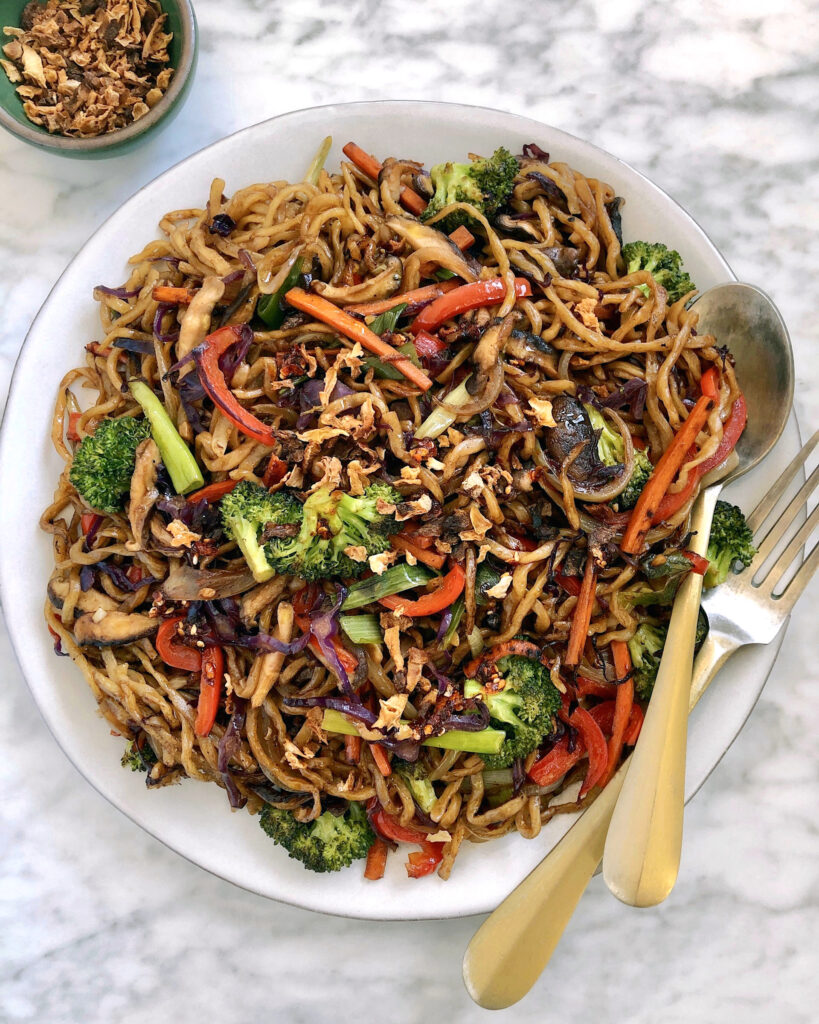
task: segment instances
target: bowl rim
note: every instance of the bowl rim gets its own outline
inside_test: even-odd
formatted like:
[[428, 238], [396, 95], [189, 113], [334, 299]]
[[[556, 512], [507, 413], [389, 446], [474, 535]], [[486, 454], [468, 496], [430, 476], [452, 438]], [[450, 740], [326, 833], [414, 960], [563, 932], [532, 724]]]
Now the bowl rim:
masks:
[[22, 123], [12, 116], [4, 106], [0, 103], [0, 124], [19, 139], [42, 148], [57, 152], [94, 153], [119, 146], [146, 134], [172, 110], [182, 93], [193, 69], [198, 31], [192, 0], [159, 0], [164, 11], [166, 4], [173, 3], [178, 11], [181, 22], [181, 48], [180, 59], [168, 89], [157, 104], [143, 117], [126, 126], [104, 134], [87, 138], [74, 138], [52, 133], [28, 122]]
[[[727, 280], [736, 281], [736, 276], [721, 251], [691, 214], [657, 184], [626, 161], [595, 144], [535, 118], [477, 104], [467, 104], [436, 100], [383, 99], [321, 104], [287, 111], [230, 133], [197, 150], [163, 171], [133, 193], [98, 225], [70, 260], [48, 293], [33, 320], [15, 361], [9, 387], [9, 397], [0, 421], [0, 465], [3, 459], [10, 431], [12, 398], [18, 376], [22, 375], [24, 358], [29, 337], [63, 279], [88, 245], [123, 208], [138, 195], [153, 186], [155, 182], [229, 139], [253, 131], [261, 126], [318, 110], [397, 106], [458, 109], [519, 118], [541, 124], [555, 134], [579, 143], [622, 165], [640, 180], [642, 187], [661, 196], [679, 210], [722, 264]], [[395, 913], [385, 906], [377, 913], [362, 913], [349, 909], [329, 908], [300, 891], [297, 895], [282, 891], [272, 894], [263, 890], [253, 881], [238, 877], [236, 873], [214, 867], [190, 855], [146, 821], [131, 807], [124, 806], [85, 770], [78, 757], [63, 745], [58, 726], [49, 708], [43, 706], [24, 668], [25, 660], [18, 638], [9, 627], [9, 641], [23, 679], [46, 726], [67, 759], [89, 785], [110, 804], [160, 843], [190, 863], [244, 890], [286, 905], [343, 918], [388, 921], [440, 920], [490, 912], [494, 905], [474, 906], [435, 913]], [[787, 630], [787, 621], [768, 647], [773, 656], [768, 667], [755, 676], [752, 700], [742, 720], [731, 726], [731, 735], [703, 775], [686, 795], [686, 803], [693, 798], [711, 775], [747, 722], [769, 678]], [[6, 560], [0, 548], [0, 599], [8, 596]], [[790, 420], [799, 434], [795, 411], [791, 410]]]

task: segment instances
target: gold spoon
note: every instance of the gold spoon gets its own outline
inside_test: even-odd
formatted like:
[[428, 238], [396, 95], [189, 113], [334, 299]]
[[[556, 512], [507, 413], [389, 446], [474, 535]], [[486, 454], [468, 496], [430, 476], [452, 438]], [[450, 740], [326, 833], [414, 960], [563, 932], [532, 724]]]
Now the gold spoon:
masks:
[[[638, 742], [610, 824], [603, 860], [604, 880], [614, 895], [631, 906], [654, 906], [666, 898], [676, 882], [681, 857], [688, 709], [696, 627], [703, 577], [691, 572], [678, 591], [669, 625], [662, 661]], [[793, 390], [793, 360], [787, 330], [776, 307], [764, 292], [749, 285], [734, 283], [710, 289], [693, 307], [699, 315], [698, 333], [713, 335], [732, 352], [742, 370], [742, 381], [748, 412], [748, 424], [737, 446], [734, 467], [723, 467], [721, 481], [703, 489], [694, 507], [690, 527], [694, 534], [688, 546], [701, 556], [706, 552], [714, 509], [723, 484], [744, 474], [772, 449], [790, 414]]]

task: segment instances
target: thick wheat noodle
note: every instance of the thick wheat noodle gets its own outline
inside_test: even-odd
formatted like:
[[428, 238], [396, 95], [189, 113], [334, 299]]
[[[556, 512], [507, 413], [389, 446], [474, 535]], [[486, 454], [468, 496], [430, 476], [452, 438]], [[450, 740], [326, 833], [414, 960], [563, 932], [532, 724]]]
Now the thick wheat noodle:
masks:
[[[513, 201], [532, 234], [506, 234], [466, 204], [453, 204], [441, 216], [461, 209], [472, 216], [482, 277], [501, 277], [506, 291], [495, 307], [444, 325], [449, 347], [433, 388], [424, 397], [407, 381], [390, 381], [354, 365], [350, 342], [325, 324], [292, 317], [276, 329], [260, 328], [231, 382], [234, 397], [254, 415], [293, 437], [285, 485], [309, 491], [332, 465], [341, 466], [337, 486], [348, 488], [356, 461], [366, 483], [387, 473], [409, 502], [425, 494], [432, 500], [431, 522], [470, 512], [487, 530], [462, 539], [466, 520], [434, 542], [466, 567], [465, 614], [454, 647], [444, 658], [433, 640], [441, 618], [398, 620], [404, 659], [414, 646], [455, 679], [471, 653], [466, 637], [476, 626], [488, 647], [526, 633], [557, 657], [565, 647], [576, 599], [555, 585], [554, 574], [576, 547], [585, 559], [589, 516], [570, 479], [581, 446], [520, 492], [519, 477], [549, 467], [541, 428], [532, 429], [531, 401], [615, 387], [634, 377], [647, 382], [645, 414], [641, 422], [621, 410], [617, 426], [647, 441], [656, 462], [684, 419], [706, 364], [720, 365], [719, 398], [671, 492], [685, 487], [691, 470], [715, 453], [738, 389], [731, 360], [723, 361], [714, 339], [696, 332], [696, 317], [681, 300], [673, 304], [647, 271], [625, 275], [610, 208], [615, 191], [561, 163], [528, 159], [527, 170], [547, 177], [565, 197], [559, 205], [542, 189], [531, 199]], [[306, 822], [321, 814], [328, 800], [377, 801], [405, 827], [449, 833], [438, 874], [448, 878], [463, 842], [484, 843], [514, 830], [531, 839], [554, 814], [573, 812], [593, 799], [559, 801], [561, 791], [583, 776], [582, 763], [555, 792], [520, 791], [494, 808], [487, 803], [480, 756], [423, 747], [429, 778], [438, 788], [430, 814], [419, 819], [411, 792], [400, 773], [382, 777], [366, 742], [358, 765], [347, 763], [343, 738], [315, 731], [316, 716], [284, 704], [287, 697], [338, 695], [338, 681], [309, 648], [292, 656], [226, 647], [225, 709], [206, 738], [195, 735], [198, 676], [164, 665], [150, 638], [108, 648], [77, 647], [71, 627], [84, 599], [81, 573], [102, 563], [137, 567], [160, 582], [122, 591], [108, 574], [99, 574], [94, 588], [124, 612], [147, 614], [158, 588], [186, 551], [173, 547], [164, 514], [153, 509], [143, 539], [134, 537], [128, 515], [106, 515], [89, 551], [80, 523], [86, 507], [67, 477], [75, 446], [64, 438], [70, 413], [83, 409], [73, 426], [82, 438], [104, 418], [140, 415], [124, 385], [139, 374], [154, 387], [211, 480], [262, 480], [272, 449], [245, 436], [222, 411], [194, 398], [202, 429], [185, 412], [179, 380], [195, 380], [192, 366], [176, 377], [168, 372], [182, 352], [154, 336], [157, 283], [199, 292], [208, 277], [235, 324], [250, 322], [257, 298], [278, 289], [295, 260], [333, 288], [363, 290], [385, 270], [384, 253], [400, 255], [403, 281], [390, 283], [392, 292], [421, 286], [437, 257], [436, 245], [401, 243], [385, 224], [390, 215], [406, 217], [386, 173], [376, 184], [346, 162], [336, 175], [323, 170], [316, 183], [254, 183], [224, 199], [224, 181], [214, 178], [204, 207], [167, 212], [159, 221], [162, 234], [130, 259], [129, 297], [98, 292], [101, 330], [96, 349], [61, 379], [51, 438], [66, 467], [40, 525], [54, 538], [55, 580], [65, 586], [61, 612], [46, 603], [46, 622], [82, 671], [103, 718], [128, 739], [143, 735], [158, 758], [147, 779], [153, 786], [188, 778], [225, 784], [217, 753], [231, 713], [242, 706], [246, 720], [230, 764], [235, 789], [254, 813], [269, 799]], [[520, 328], [540, 337], [553, 353], [505, 360], [501, 397], [489, 411], [496, 438], [458, 419], [427, 453], [412, 440], [417, 427], [469, 370], [477, 336], [469, 325], [484, 325], [515, 310]], [[600, 571], [590, 631], [600, 645], [631, 637], [646, 614], [622, 597], [637, 569], [622, 563]], [[302, 584], [297, 578], [275, 577], [238, 596], [243, 625], [288, 641], [299, 634], [292, 603]], [[312, 424], [333, 435], [304, 443], [292, 433], [302, 408], [286, 401], [293, 388], [281, 374], [281, 360], [301, 352], [307, 374], [342, 380], [351, 391], [331, 400], [329, 383]], [[406, 678], [384, 647], [368, 646], [361, 662], [366, 686], [375, 701], [401, 693]], [[512, 579], [505, 597], [477, 602], [477, 573], [487, 557], [501, 561]], [[671, 543], [684, 534], [696, 491], [680, 509], [648, 534], [651, 544]], [[197, 568], [218, 569], [239, 556], [224, 537], [197, 556]], [[556, 246], [578, 250], [580, 273], [563, 279], [547, 249]], [[160, 330], [202, 339], [183, 328], [190, 306], [166, 311]], [[203, 307], [206, 332], [227, 321], [202, 292], [187, 325]], [[435, 696], [434, 683], [411, 694], [405, 715], [412, 720]], [[531, 510], [545, 502], [558, 517], [557, 526], [538, 534]], [[515, 299], [514, 274], [533, 279], [532, 296]], [[388, 164], [412, 188], [416, 164]], [[226, 238], [209, 229], [220, 214], [235, 224]], [[613, 310], [614, 320], [591, 317], [578, 304]], [[152, 342], [148, 355], [130, 354], [127, 345]], [[153, 610], [159, 617], [175, 609], [172, 601]], [[425, 521], [409, 517], [408, 528], [423, 527]], [[517, 482], [508, 491], [501, 470]], [[519, 544], [521, 530], [536, 546]]]

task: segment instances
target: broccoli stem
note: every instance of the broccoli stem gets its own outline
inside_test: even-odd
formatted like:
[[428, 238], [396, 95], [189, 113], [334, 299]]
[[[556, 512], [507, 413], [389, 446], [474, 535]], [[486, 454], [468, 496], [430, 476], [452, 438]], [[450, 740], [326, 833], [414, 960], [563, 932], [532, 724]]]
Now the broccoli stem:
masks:
[[265, 582], [273, 576], [275, 571], [268, 563], [264, 550], [258, 542], [256, 526], [247, 520], [237, 520], [232, 521], [232, 531], [234, 539], [241, 551], [251, 571], [256, 582]]
[[[471, 732], [464, 730], [451, 730], [440, 736], [428, 738], [421, 742], [423, 746], [482, 754], [497, 754], [506, 738], [505, 731], [489, 728], [476, 732]], [[321, 727], [328, 732], [354, 736], [359, 735], [358, 729], [343, 713], [325, 708]]]
[[177, 494], [184, 494], [202, 487], [204, 483], [203, 476], [194, 456], [179, 434], [161, 402], [143, 381], [129, 381], [129, 388], [134, 398], [142, 408], [151, 426], [151, 431]]

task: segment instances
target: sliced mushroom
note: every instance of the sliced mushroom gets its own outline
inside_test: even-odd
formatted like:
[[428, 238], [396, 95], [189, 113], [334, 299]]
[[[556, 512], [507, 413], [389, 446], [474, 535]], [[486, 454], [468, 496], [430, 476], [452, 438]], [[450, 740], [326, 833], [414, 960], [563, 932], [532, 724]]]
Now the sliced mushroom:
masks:
[[384, 269], [375, 276], [358, 284], [344, 287], [331, 285], [320, 281], [313, 282], [312, 289], [318, 294], [332, 302], [345, 304], [349, 304], [376, 300], [390, 297], [400, 289], [403, 278], [403, 262], [396, 256], [388, 256], [384, 265]]
[[581, 259], [579, 251], [575, 248], [563, 246], [555, 246], [553, 247], [544, 247], [540, 251], [551, 260], [557, 271], [563, 278], [571, 278], [575, 276], [580, 265]]
[[84, 614], [75, 621], [73, 628], [75, 639], [79, 646], [103, 647], [124, 645], [152, 635], [158, 629], [158, 620], [142, 614], [129, 614], [117, 611], [105, 611], [91, 614]]
[[404, 217], [393, 216], [387, 220], [387, 226], [412, 246], [414, 250], [424, 250], [425, 257], [436, 262], [442, 267], [451, 271], [468, 282], [476, 280], [480, 273], [480, 265], [475, 261], [466, 257], [448, 237], [435, 228]]
[[508, 234], [528, 236], [540, 241], [541, 237], [538, 222], [522, 218], [517, 218], [509, 214], [499, 214], [494, 221], [496, 227]]
[[[118, 608], [118, 604], [115, 599], [100, 591], [93, 588], [87, 591], [79, 593], [75, 606], [78, 611], [84, 613], [92, 613], [101, 609], [105, 611], [111, 611]], [[68, 599], [70, 587], [67, 579], [55, 577], [49, 581], [47, 592], [50, 602], [57, 611], [61, 611], [64, 603]]]
[[516, 329], [512, 331], [505, 350], [509, 356], [536, 365], [556, 377], [558, 372], [558, 356], [556, 350], [538, 336], [528, 332]]
[[174, 601], [193, 601], [205, 599], [219, 599], [236, 596], [249, 590], [256, 584], [253, 576], [243, 559], [228, 568], [217, 570], [198, 570], [184, 563], [174, 561], [172, 569], [162, 586], [162, 593], [168, 599]]
[[148, 516], [160, 494], [155, 486], [158, 466], [161, 460], [160, 452], [152, 438], [148, 438], [139, 445], [136, 451], [135, 468], [132, 476], [130, 490], [129, 519], [134, 539], [141, 549], [143, 545], [143, 536]]

